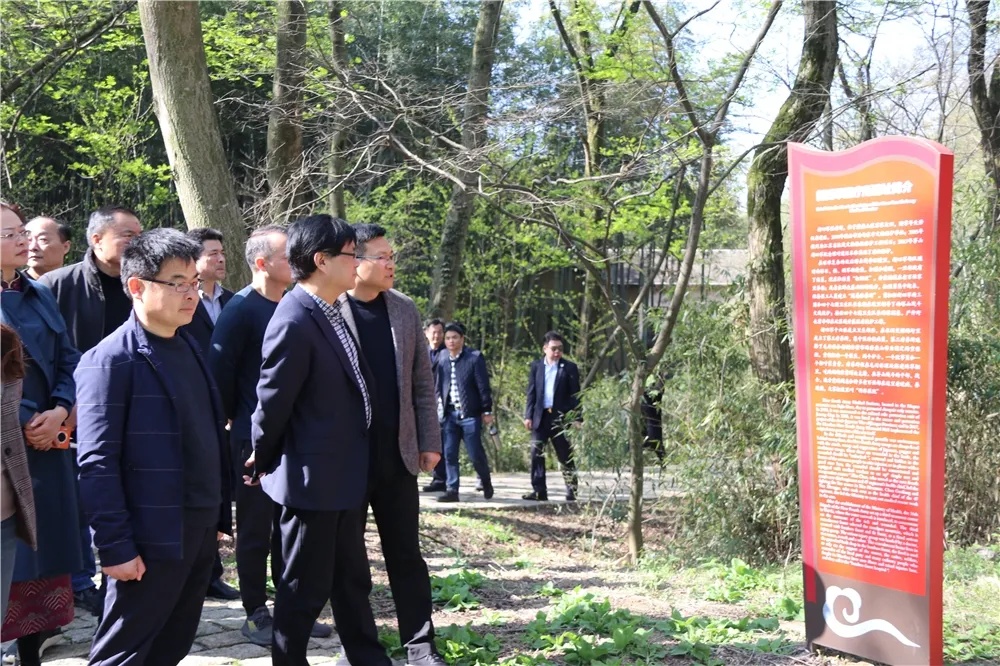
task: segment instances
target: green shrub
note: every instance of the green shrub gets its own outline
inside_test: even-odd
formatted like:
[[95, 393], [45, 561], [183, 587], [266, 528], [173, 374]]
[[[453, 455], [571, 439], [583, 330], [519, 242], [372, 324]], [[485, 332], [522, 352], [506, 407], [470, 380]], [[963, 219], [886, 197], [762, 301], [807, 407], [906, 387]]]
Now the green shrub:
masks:
[[1000, 339], [994, 337], [953, 334], [949, 344], [949, 359], [946, 467], [946, 530], [949, 542], [964, 545], [986, 541], [1000, 529], [1000, 441]]

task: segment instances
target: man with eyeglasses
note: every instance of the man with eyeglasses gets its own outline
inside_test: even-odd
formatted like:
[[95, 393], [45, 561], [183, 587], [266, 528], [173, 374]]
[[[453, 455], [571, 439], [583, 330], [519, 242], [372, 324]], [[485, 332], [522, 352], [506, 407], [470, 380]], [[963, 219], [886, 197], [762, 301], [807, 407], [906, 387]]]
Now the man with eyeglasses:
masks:
[[524, 500], [548, 501], [544, 445], [551, 440], [561, 467], [566, 489], [566, 501], [575, 501], [578, 488], [578, 481], [572, 446], [564, 431], [570, 424], [568, 418], [577, 423], [583, 421], [579, 397], [580, 387], [579, 371], [576, 364], [563, 358], [565, 342], [559, 333], [550, 330], [543, 338], [543, 358], [533, 361], [530, 367], [524, 426], [531, 434], [531, 480], [533, 491], [522, 496]]
[[[358, 269], [353, 288], [339, 298], [340, 312], [360, 345], [373, 379], [370, 390], [377, 415], [369, 431], [369, 459], [368, 488], [360, 519], [364, 525], [368, 505], [372, 507], [396, 612], [401, 643], [406, 649], [408, 666], [446, 666], [434, 645], [431, 588], [427, 566], [421, 554], [418, 533], [419, 498], [416, 475], [432, 470], [441, 458], [441, 444], [430, 359], [424, 348], [419, 311], [413, 301], [393, 288], [396, 267], [395, 256], [384, 227], [373, 224], [355, 224]], [[367, 559], [354, 566], [367, 567]], [[335, 614], [335, 621], [339, 627], [341, 619]]]
[[272, 631], [272, 665], [307, 666], [307, 647], [314, 624], [328, 599], [335, 615], [338, 633], [348, 660], [356, 666], [391, 666], [379, 639], [369, 598], [372, 586], [363, 533], [369, 474], [372, 424], [377, 422], [374, 380], [359, 345], [345, 322], [337, 299], [356, 284], [355, 232], [344, 220], [326, 215], [315, 215], [291, 222], [287, 232], [287, 258], [296, 286], [280, 300], [268, 324], [263, 341], [257, 406], [250, 421], [254, 452], [250, 460], [253, 472], [244, 477], [244, 483], [259, 483], [276, 504], [275, 525], [284, 568], [276, 590]]
[[193, 338], [179, 329], [191, 321], [198, 302], [198, 274], [196, 263], [203, 248], [177, 230], [162, 228], [140, 234], [121, 254], [121, 280], [134, 305], [127, 322], [83, 356], [76, 371], [81, 498], [108, 581], [104, 612], [91, 647], [89, 664], [176, 665], [188, 654], [195, 637], [217, 547], [217, 532], [231, 533], [230, 470], [225, 437], [225, 416], [216, 386]]
[[[132, 303], [123, 290], [120, 278], [122, 252], [141, 231], [140, 223], [135, 213], [125, 207], [109, 205], [97, 209], [90, 216], [87, 229], [88, 247], [82, 261], [47, 272], [38, 281], [49, 287], [56, 299], [72, 343], [82, 353], [88, 351], [125, 322], [132, 310]], [[72, 576], [75, 605], [99, 617], [103, 608], [103, 595], [92, 582], [96, 572], [96, 563], [91, 545], [91, 535], [82, 515], [80, 541], [84, 568]], [[73, 426], [74, 414], [66, 424]]]

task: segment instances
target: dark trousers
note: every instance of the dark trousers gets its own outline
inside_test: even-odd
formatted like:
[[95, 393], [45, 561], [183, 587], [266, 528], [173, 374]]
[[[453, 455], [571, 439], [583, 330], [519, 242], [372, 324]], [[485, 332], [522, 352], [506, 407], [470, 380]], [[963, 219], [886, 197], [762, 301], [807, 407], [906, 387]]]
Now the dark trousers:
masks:
[[459, 418], [458, 412], [450, 411], [445, 417], [442, 427], [443, 444], [447, 475], [447, 490], [458, 492], [460, 483], [459, 448], [460, 441], [464, 441], [467, 453], [478, 476], [485, 483], [491, 481], [491, 475], [487, 456], [482, 441], [482, 423], [480, 417], [466, 418]]
[[[407, 648], [407, 659], [415, 661], [434, 652], [434, 630], [431, 618], [432, 610], [431, 587], [428, 569], [420, 550], [418, 531], [419, 498], [416, 478], [407, 471], [400, 461], [400, 470], [391, 478], [385, 478], [371, 484], [369, 498], [380, 538], [382, 551], [396, 612], [401, 643]], [[354, 566], [368, 566], [366, 561]], [[338, 628], [341, 621], [335, 617]]]
[[435, 482], [445, 483], [447, 478], [445, 458], [442, 455], [432, 473], [432, 481]]
[[194, 641], [211, 572], [213, 558], [217, 552], [217, 525], [199, 526], [185, 524], [183, 535], [183, 558], [178, 560], [143, 560], [147, 570], [140, 581], [123, 581], [108, 578], [103, 617], [94, 636], [88, 664], [106, 666], [175, 666], [186, 656]]
[[369, 599], [372, 585], [363, 535], [366, 513], [363, 509], [346, 511], [313, 511], [279, 505], [276, 514], [276, 536], [285, 565], [276, 593], [273, 620], [272, 665], [277, 666], [306, 666], [307, 647], [311, 630], [327, 600], [331, 602], [339, 636], [347, 658], [353, 666], [392, 666], [379, 640]]
[[551, 441], [562, 470], [564, 481], [567, 488], [576, 492], [578, 485], [578, 481], [572, 445], [562, 432], [564, 425], [560, 417], [548, 411], [543, 411], [539, 427], [531, 432], [531, 480], [533, 489], [538, 493], [547, 494], [545, 455], [544, 447], [547, 442]]
[[274, 524], [275, 504], [260, 486], [248, 486], [243, 483], [242, 474], [247, 473], [244, 463], [252, 451], [251, 441], [245, 440], [232, 443], [234, 467], [239, 481], [234, 481], [236, 509], [236, 537], [235, 552], [239, 585], [243, 606], [248, 616], [267, 603], [267, 557], [271, 555], [271, 577], [276, 586], [280, 579], [281, 571], [280, 549], [272, 555], [272, 528]]

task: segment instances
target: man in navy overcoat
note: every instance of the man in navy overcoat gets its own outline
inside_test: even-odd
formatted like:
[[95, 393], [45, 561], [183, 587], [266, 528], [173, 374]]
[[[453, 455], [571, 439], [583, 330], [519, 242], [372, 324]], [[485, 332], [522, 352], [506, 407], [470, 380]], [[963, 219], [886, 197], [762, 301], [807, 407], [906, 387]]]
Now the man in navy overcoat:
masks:
[[258, 406], [252, 417], [253, 465], [264, 491], [277, 503], [276, 532], [285, 566], [276, 590], [273, 620], [272, 664], [305, 666], [309, 634], [327, 599], [331, 601], [345, 653], [353, 666], [387, 666], [391, 663], [378, 639], [369, 597], [372, 585], [363, 535], [370, 450], [369, 432], [373, 419], [372, 381], [358, 344], [345, 323], [337, 299], [355, 284], [355, 232], [345, 221], [325, 215], [317, 215], [294, 221], [288, 228], [286, 253], [296, 285], [279, 303], [264, 334], [260, 377], [257, 387]]

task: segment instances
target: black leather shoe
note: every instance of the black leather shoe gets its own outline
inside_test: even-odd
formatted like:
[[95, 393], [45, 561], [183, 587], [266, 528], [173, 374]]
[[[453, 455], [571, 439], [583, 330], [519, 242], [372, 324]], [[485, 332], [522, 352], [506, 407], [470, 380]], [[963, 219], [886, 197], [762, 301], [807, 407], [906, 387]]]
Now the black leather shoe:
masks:
[[491, 480], [483, 481], [483, 486], [482, 490], [484, 499], [489, 500], [494, 496], [494, 489]]
[[220, 577], [210, 582], [206, 595], [208, 597], [223, 600], [235, 600], [240, 598], [240, 591], [225, 583]]
[[79, 592], [74, 592], [74, 605], [78, 608], [85, 610], [95, 616], [99, 616], [103, 612], [104, 598], [104, 594], [96, 587], [92, 587]]
[[533, 491], [522, 496], [522, 500], [537, 501], [548, 501], [547, 493], [540, 493]]
[[313, 626], [310, 632], [310, 637], [323, 638], [327, 638], [331, 636], [333, 632], [333, 626], [316, 621]]
[[449, 503], [459, 502], [459, 493], [456, 491], [449, 491], [437, 497], [436, 501], [440, 502]]
[[432, 481], [430, 484], [423, 486], [422, 491], [425, 492], [442, 492], [446, 491], [446, 482]]

